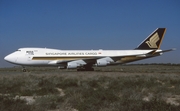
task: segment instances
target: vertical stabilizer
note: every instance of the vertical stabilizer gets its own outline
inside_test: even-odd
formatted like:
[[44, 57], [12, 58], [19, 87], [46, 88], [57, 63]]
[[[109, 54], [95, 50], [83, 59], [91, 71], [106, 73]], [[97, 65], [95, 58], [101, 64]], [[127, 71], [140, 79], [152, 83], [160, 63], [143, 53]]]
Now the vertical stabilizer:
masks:
[[157, 29], [152, 33], [142, 42], [141, 43], [136, 49], [145, 50], [155, 49], [155, 50], [160, 48], [160, 46], [164, 37], [165, 31], [166, 33], [166, 28], [159, 28]]

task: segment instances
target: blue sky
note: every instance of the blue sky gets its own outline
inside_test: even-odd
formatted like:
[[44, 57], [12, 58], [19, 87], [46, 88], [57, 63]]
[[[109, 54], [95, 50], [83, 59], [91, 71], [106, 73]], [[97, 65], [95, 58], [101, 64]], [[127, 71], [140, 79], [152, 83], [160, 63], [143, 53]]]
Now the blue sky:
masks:
[[166, 53], [162, 56], [150, 59], [144, 60], [137, 63], [180, 63], [180, 53], [178, 49], [180, 49], [180, 2], [179, 0], [150, 0], [152, 1], [144, 0], [128, 0], [130, 1], [122, 0], [0, 0], [0, 67], [5, 67], [12, 66], [3, 59], [6, 55], [22, 47], [43, 47], [61, 49], [73, 49], [77, 50], [82, 49], [114, 49], [118, 50], [127, 49], [133, 49], [153, 31], [159, 27], [166, 27], [167, 29], [161, 48], [162, 49], [177, 48], [177, 50], [172, 52]]

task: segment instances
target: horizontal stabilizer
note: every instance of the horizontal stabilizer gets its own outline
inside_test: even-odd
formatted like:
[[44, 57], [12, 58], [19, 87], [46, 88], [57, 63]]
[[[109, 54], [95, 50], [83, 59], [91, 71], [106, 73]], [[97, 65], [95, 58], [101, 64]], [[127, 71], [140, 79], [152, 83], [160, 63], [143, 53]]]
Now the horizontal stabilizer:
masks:
[[170, 49], [161, 51], [162, 53], [172, 51], [176, 50], [176, 48], [174, 48]]

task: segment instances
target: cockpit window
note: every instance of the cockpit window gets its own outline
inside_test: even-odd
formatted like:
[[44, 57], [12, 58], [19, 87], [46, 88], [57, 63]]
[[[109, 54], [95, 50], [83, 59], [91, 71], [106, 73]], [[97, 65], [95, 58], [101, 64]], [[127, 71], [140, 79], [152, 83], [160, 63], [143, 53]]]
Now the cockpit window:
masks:
[[34, 55], [34, 52], [32, 51], [26, 51], [26, 54], [29, 55]]
[[18, 50], [16, 51], [20, 51], [22, 50]]

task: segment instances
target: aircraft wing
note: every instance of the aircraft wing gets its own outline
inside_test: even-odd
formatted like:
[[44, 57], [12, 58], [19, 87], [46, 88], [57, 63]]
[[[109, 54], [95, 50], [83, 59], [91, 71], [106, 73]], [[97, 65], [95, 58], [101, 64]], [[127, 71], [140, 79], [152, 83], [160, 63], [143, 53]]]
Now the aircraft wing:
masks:
[[80, 59], [68, 60], [55, 60], [50, 62], [49, 64], [51, 64], [58, 65], [56, 64], [63, 65], [67, 65], [69, 61], [70, 62], [75, 62], [82, 65], [91, 64], [95, 64], [98, 58], [99, 59], [103, 57], [98, 57], [96, 58], [84, 58]]
[[47, 64], [53, 65], [62, 64], [63, 65], [67, 64], [67, 62], [73, 61], [71, 60], [54, 60], [50, 62]]

